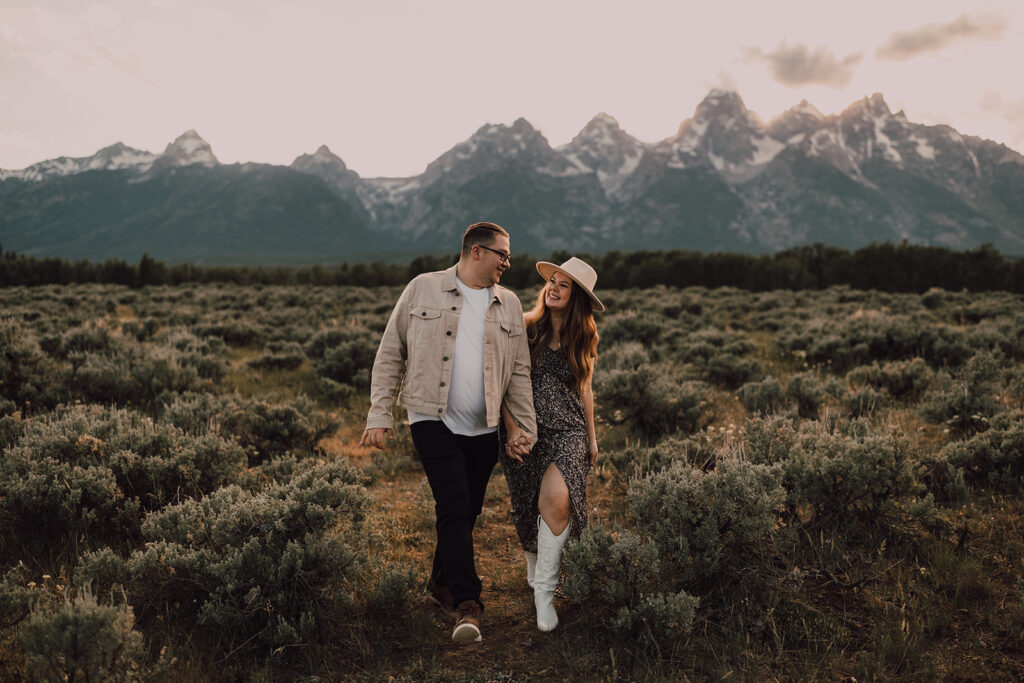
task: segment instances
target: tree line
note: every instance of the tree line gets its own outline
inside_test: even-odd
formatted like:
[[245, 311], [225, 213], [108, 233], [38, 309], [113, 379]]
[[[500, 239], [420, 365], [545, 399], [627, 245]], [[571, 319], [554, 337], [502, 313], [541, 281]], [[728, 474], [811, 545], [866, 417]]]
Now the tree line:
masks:
[[[876, 243], [854, 250], [818, 244], [794, 247], [777, 253], [756, 255], [724, 252], [708, 253], [678, 249], [655, 251], [611, 251], [597, 255], [556, 251], [546, 258], [558, 264], [572, 255], [579, 256], [596, 267], [601, 288], [727, 286], [751, 291], [821, 289], [844, 284], [856, 289], [921, 293], [933, 287], [951, 290], [1024, 292], [1024, 258], [1004, 256], [989, 243], [963, 252], [943, 247], [904, 243]], [[405, 284], [415, 274], [446, 268], [457, 260], [458, 254], [418, 256], [406, 265], [380, 262], [333, 265], [283, 266], [203, 266], [186, 263], [169, 265], [144, 254], [137, 264], [114, 258], [99, 262], [28, 256], [0, 249], [0, 286], [28, 286], [58, 284], [109, 283], [134, 287], [199, 283], [350, 285], [372, 286]], [[512, 288], [524, 288], [536, 283], [535, 256], [516, 254], [501, 281]]]

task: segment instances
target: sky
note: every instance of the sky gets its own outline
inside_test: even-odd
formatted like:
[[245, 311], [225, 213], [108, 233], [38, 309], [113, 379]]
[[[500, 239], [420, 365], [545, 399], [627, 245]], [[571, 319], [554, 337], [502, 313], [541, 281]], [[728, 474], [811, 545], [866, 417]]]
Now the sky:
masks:
[[569, 142], [598, 112], [612, 115], [627, 133], [649, 143], [672, 136], [713, 88], [733, 89], [765, 122], [805, 99], [826, 114], [838, 113], [857, 100], [878, 92], [913, 122], [951, 125], [962, 133], [991, 138], [1024, 153], [1024, 3], [1019, 0], [721, 0], [702, 2], [654, 0], [519, 0], [515, 3], [486, 0], [105, 0], [0, 0], [0, 169], [17, 169], [58, 156], [86, 157], [115, 142], [157, 153], [184, 131], [196, 129], [222, 162], [286, 163], [325, 144], [361, 177], [410, 177], [485, 124], [508, 124], [525, 117], [555, 147]]

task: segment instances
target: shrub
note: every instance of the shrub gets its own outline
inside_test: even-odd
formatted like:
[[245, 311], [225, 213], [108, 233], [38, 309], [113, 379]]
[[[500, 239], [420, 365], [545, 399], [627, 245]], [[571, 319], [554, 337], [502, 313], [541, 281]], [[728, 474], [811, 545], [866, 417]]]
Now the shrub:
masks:
[[172, 500], [205, 494], [228, 482], [244, 465], [244, 454], [239, 446], [209, 432], [190, 436], [178, 429], [127, 410], [94, 406], [61, 408], [49, 415], [25, 422], [21, 434], [0, 461], [0, 509], [10, 522], [0, 532], [0, 538], [10, 533], [29, 546], [49, 550], [62, 548], [64, 542], [84, 542], [88, 548], [104, 541], [123, 542], [139, 536], [141, 512], [156, 509]]
[[638, 535], [628, 530], [613, 534], [599, 525], [593, 525], [582, 532], [581, 537], [569, 543], [565, 551], [563, 591], [567, 598], [579, 604], [588, 622], [601, 625], [615, 639], [628, 638], [642, 646], [674, 643], [686, 638], [690, 632], [699, 600], [681, 590], [665, 589], [671, 584], [659, 571], [659, 553], [655, 544], [642, 542]]
[[[6, 399], [27, 412], [50, 408], [58, 402], [63, 394], [58, 366], [39, 349], [39, 344], [18, 325], [9, 321], [0, 321], [0, 399]], [[5, 412], [11, 412], [9, 407]]]
[[950, 443], [941, 451], [941, 456], [949, 465], [963, 473], [963, 481], [972, 486], [992, 489], [999, 492], [1014, 494], [1024, 491], [1024, 411], [1015, 411], [994, 416], [987, 431], [976, 435], [965, 442]]
[[787, 385], [786, 394], [796, 402], [798, 415], [803, 418], [810, 419], [817, 419], [819, 407], [825, 398], [827, 389], [826, 385], [814, 371], [808, 371], [792, 376]]
[[301, 345], [296, 342], [269, 342], [264, 349], [264, 353], [256, 358], [249, 360], [247, 364], [251, 367], [264, 370], [294, 370], [300, 367], [305, 360], [306, 356]]
[[706, 469], [714, 465], [716, 455], [704, 436], [693, 435], [688, 437], [667, 436], [652, 446], [632, 445], [609, 451], [608, 458], [612, 465], [626, 476], [637, 476], [661, 470], [675, 462], [681, 461], [702, 469]]
[[213, 428], [221, 437], [235, 439], [246, 452], [251, 466], [286, 453], [310, 455], [319, 451], [319, 442], [338, 427], [338, 423], [321, 410], [307, 397], [300, 396], [290, 401], [278, 403], [236, 396], [212, 396], [201, 394], [185, 394], [170, 401], [163, 414], [163, 419], [191, 433]]
[[763, 380], [748, 382], [742, 385], [736, 393], [746, 408], [752, 413], [765, 414], [776, 411], [780, 408], [785, 398], [782, 387], [777, 379], [770, 377]]
[[605, 370], [635, 370], [641, 366], [650, 362], [650, 355], [648, 349], [638, 342], [625, 342], [603, 350], [600, 357], [600, 367]]
[[762, 374], [760, 366], [755, 359], [743, 358], [733, 354], [724, 352], [712, 356], [708, 361], [704, 369], [704, 375], [708, 381], [726, 388], [734, 389], [747, 382], [760, 378]]
[[199, 325], [194, 328], [195, 334], [201, 337], [219, 337], [228, 345], [237, 347], [256, 345], [263, 337], [262, 332], [249, 323], [237, 320], [224, 322]]
[[216, 337], [202, 339], [183, 329], [179, 328], [162, 333], [153, 340], [160, 346], [170, 347], [178, 353], [180, 363], [185, 367], [194, 368], [200, 377], [216, 382], [220, 380], [227, 374], [229, 366], [226, 356], [226, 347], [223, 341]]
[[[797, 435], [787, 454], [778, 463], [786, 493], [788, 523], [816, 530], [842, 531], [845, 537], [854, 539], [879, 529], [884, 531], [899, 524], [903, 517], [900, 506], [908, 497], [916, 497], [921, 491], [907, 454], [908, 445], [902, 435], [885, 430], [871, 432], [863, 422], [852, 422], [833, 432], [821, 424], [807, 424]], [[915, 515], [924, 515], [930, 507], [930, 500], [915, 501]]]
[[661, 337], [665, 324], [664, 319], [649, 313], [626, 312], [621, 314], [610, 316], [603, 322], [600, 332], [603, 344], [610, 346], [626, 342], [638, 342], [647, 347], [651, 347]]
[[891, 405], [891, 400], [888, 395], [881, 392], [873, 387], [862, 387], [852, 391], [843, 398], [843, 406], [849, 415], [855, 418], [864, 417], [872, 414], [879, 409], [885, 408]]
[[90, 590], [86, 587], [74, 597], [67, 599], [54, 613], [35, 613], [25, 624], [20, 638], [29, 660], [29, 674], [34, 680], [55, 681], [125, 681], [142, 679], [141, 665], [144, 661], [145, 654], [142, 635], [134, 629], [134, 617], [131, 608], [125, 605], [113, 606], [100, 605]]
[[197, 391], [203, 388], [204, 383], [195, 367], [190, 365], [179, 350], [164, 346], [144, 346], [135, 342], [122, 340], [112, 353], [71, 354], [70, 358], [72, 365], [67, 381], [68, 387], [74, 395], [91, 402], [130, 405], [151, 409], [177, 392]]
[[598, 371], [596, 379], [596, 392], [599, 397], [598, 408], [604, 418], [614, 422], [627, 421], [639, 435], [646, 439], [656, 439], [666, 434], [677, 431], [693, 432], [707, 403], [708, 388], [703, 383], [695, 382], [675, 383], [663, 368], [650, 365], [643, 365], [635, 370], [613, 370], [606, 372]]
[[358, 394], [358, 390], [352, 385], [338, 382], [321, 376], [317, 381], [316, 388], [316, 394], [321, 400], [331, 404], [346, 405]]
[[997, 387], [996, 380], [999, 376], [1001, 367], [1000, 360], [990, 352], [984, 351], [975, 355], [953, 378], [945, 373], [938, 373], [933, 388], [924, 396], [921, 412], [928, 420], [945, 425], [956, 435], [970, 435], [988, 428], [988, 419], [998, 411], [996, 396]]
[[361, 390], [369, 389], [371, 372], [378, 345], [377, 341], [369, 338], [347, 340], [336, 347], [328, 349], [322, 359], [314, 362], [314, 369], [319, 376], [341, 383], [350, 384]]
[[734, 458], [720, 458], [716, 470], [704, 471], [680, 462], [633, 482], [628, 491], [628, 507], [641, 526], [681, 571], [686, 585], [703, 585], [706, 580], [734, 580], [765, 565], [772, 553], [773, 543], [786, 495], [773, 468]]
[[923, 316], [889, 316], [869, 312], [869, 314], [856, 315], [838, 323], [831, 319], [818, 319], [802, 329], [791, 330], [781, 335], [780, 345], [791, 351], [804, 351], [809, 363], [819, 366], [828, 366], [835, 372], [845, 372], [856, 366], [878, 361], [909, 359], [921, 357], [934, 366], [960, 367], [973, 353], [967, 334], [953, 327], [939, 324]]
[[923, 359], [916, 358], [908, 360], [873, 364], [869, 366], [861, 366], [847, 373], [847, 381], [855, 386], [870, 386], [886, 390], [894, 399], [915, 399], [922, 394], [934, 378], [934, 373]]
[[799, 438], [799, 434], [791, 419], [780, 416], [766, 416], [748, 420], [744, 429], [744, 440], [742, 445], [746, 459], [754, 463], [771, 465], [786, 460]]
[[288, 481], [272, 484], [260, 493], [249, 493], [236, 486], [223, 487], [200, 500], [189, 500], [148, 515], [142, 527], [147, 546], [121, 561], [109, 552], [85, 555], [76, 575], [76, 582], [94, 581], [103, 586], [123, 580], [141, 623], [151, 626], [160, 623], [178, 637], [198, 637], [226, 656], [259, 652], [268, 654], [317, 643], [330, 633], [336, 619], [351, 618], [354, 609], [349, 594], [338, 589], [359, 579], [365, 560], [366, 539], [362, 523], [369, 500], [361, 472], [342, 461], [300, 468]]
[[5, 630], [23, 621], [30, 613], [33, 600], [33, 592], [27, 585], [27, 570], [24, 564], [20, 562], [0, 577], [0, 632]]

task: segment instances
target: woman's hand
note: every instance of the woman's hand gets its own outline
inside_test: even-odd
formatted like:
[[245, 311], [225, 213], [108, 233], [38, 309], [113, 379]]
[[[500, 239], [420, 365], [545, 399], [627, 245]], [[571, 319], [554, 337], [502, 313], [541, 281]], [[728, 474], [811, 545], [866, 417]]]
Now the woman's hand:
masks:
[[508, 430], [506, 446], [506, 454], [512, 459], [521, 463], [523, 462], [522, 457], [529, 454], [532, 447], [531, 440], [528, 434], [521, 428], [517, 425]]
[[589, 445], [589, 450], [590, 466], [593, 467], [595, 466], [598, 459], [599, 451], [598, 444], [596, 440], [592, 440]]

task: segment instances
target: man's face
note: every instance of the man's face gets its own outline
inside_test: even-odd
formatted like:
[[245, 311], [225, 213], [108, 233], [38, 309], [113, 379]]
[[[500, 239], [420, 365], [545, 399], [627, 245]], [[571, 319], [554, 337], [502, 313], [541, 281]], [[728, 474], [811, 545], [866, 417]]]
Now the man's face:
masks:
[[495, 237], [491, 244], [484, 247], [480, 244], [480, 258], [479, 263], [480, 271], [488, 282], [492, 285], [497, 284], [504, 271], [509, 267], [510, 247], [510, 242], [508, 237], [500, 235]]

